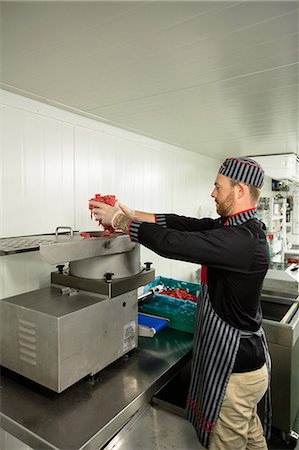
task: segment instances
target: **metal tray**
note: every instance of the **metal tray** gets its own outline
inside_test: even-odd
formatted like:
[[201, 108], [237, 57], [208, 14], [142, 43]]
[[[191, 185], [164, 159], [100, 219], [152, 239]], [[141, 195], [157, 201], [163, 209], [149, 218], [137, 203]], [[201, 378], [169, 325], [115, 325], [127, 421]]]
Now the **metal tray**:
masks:
[[0, 240], [0, 256], [13, 254], [18, 253], [34, 251], [38, 251], [41, 244], [52, 244], [55, 240], [55, 233], [49, 234], [25, 236], [2, 238]]

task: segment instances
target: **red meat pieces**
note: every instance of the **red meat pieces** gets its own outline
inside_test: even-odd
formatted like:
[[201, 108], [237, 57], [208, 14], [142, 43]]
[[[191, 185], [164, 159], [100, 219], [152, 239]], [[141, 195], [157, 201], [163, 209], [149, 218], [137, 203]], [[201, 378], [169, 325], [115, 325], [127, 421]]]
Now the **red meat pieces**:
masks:
[[94, 236], [92, 235], [88, 232], [80, 232], [80, 236], [85, 238], [96, 239], [97, 236]]
[[[117, 199], [116, 198], [114, 195], [107, 195], [95, 194], [95, 195], [91, 200], [104, 203], [110, 205], [110, 206], [114, 206]], [[104, 229], [104, 232], [111, 234], [115, 232], [115, 230], [110, 226], [103, 225], [99, 219], [99, 225], [102, 225]], [[94, 207], [93, 205], [89, 205], [89, 209], [91, 210], [91, 219], [92, 217], [92, 211]]]
[[191, 294], [185, 289], [180, 289], [177, 288], [173, 289], [166, 289], [161, 292], [161, 294], [173, 297], [179, 299], [183, 300], [187, 300], [195, 302], [197, 302], [197, 297]]

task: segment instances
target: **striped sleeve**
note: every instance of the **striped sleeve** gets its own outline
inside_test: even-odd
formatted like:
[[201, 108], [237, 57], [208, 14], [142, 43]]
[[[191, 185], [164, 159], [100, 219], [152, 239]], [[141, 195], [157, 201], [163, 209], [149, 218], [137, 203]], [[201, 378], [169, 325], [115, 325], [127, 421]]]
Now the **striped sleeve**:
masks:
[[139, 242], [139, 236], [138, 238], [139, 232], [140, 227], [142, 223], [142, 222], [136, 219], [133, 221], [132, 221], [129, 227], [129, 235], [130, 237], [133, 242]]
[[[135, 242], [139, 242], [139, 231], [140, 227], [143, 222], [137, 219], [136, 219], [131, 222], [131, 223], [129, 227], [129, 233], [131, 240]], [[155, 223], [167, 229], [166, 218], [165, 214], [155, 214]]]
[[163, 228], [167, 228], [166, 219], [166, 218], [165, 214], [155, 214], [155, 222], [159, 225], [165, 227]]

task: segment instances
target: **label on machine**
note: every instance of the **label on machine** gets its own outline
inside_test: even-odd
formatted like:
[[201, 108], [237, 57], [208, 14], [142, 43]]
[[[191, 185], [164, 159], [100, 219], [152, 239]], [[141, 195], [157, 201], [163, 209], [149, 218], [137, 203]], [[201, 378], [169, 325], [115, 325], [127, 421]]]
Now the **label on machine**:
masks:
[[123, 340], [123, 351], [126, 352], [134, 348], [135, 347], [136, 331], [136, 321], [131, 321], [124, 325]]

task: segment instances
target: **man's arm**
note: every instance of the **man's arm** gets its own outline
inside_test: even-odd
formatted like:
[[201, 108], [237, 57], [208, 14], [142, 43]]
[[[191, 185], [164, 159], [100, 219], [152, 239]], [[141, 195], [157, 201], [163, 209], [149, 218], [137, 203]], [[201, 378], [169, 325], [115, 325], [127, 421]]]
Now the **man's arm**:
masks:
[[132, 240], [141, 244], [160, 255], [167, 258], [200, 264], [204, 264], [212, 267], [219, 268], [241, 272], [246, 272], [250, 266], [255, 249], [255, 238], [249, 230], [242, 228], [234, 227], [220, 228], [209, 230], [190, 232], [180, 231], [172, 229], [160, 227], [155, 224], [134, 221], [129, 224], [129, 234]]
[[155, 223], [165, 228], [169, 228], [182, 231], [196, 231], [207, 230], [213, 228], [215, 223], [215, 220], [209, 218], [199, 219], [182, 216], [174, 214], [159, 214], [149, 213], [142, 211], [135, 211], [118, 202], [113, 207], [109, 205], [92, 200], [88, 203], [92, 206], [93, 215], [105, 225], [112, 225], [115, 229], [120, 229], [126, 233], [128, 233], [128, 226], [130, 221], [137, 220], [141, 222]]
[[145, 222], [152, 223], [156, 223], [156, 216], [154, 213], [150, 213], [139, 211], [135, 211], [134, 216], [134, 218], [140, 221]]
[[171, 214], [159, 214], [149, 213], [141, 211], [135, 211], [120, 203], [118, 203], [121, 210], [133, 220], [136, 219], [142, 222], [152, 223], [156, 223], [165, 227], [179, 230], [184, 231], [197, 231], [202, 230], [209, 229], [213, 228], [215, 221], [209, 218], [200, 219], [187, 217], [181, 215]]

